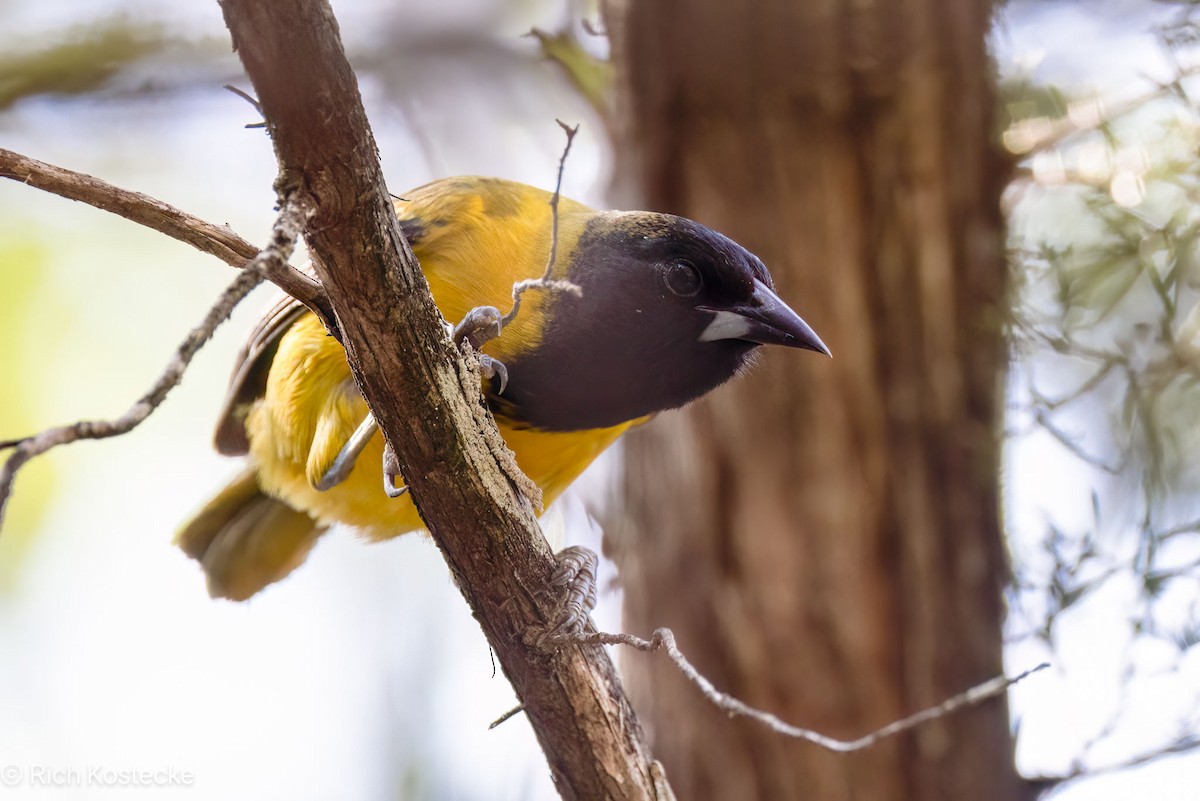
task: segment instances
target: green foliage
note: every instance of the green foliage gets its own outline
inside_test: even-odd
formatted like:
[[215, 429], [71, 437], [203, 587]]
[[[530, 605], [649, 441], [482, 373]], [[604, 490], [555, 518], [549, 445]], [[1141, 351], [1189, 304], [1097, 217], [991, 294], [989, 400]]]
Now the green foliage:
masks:
[[68, 33], [64, 40], [52, 46], [27, 53], [8, 52], [0, 58], [0, 110], [6, 109], [22, 98], [46, 94], [86, 94], [102, 86], [122, 69], [160, 51], [170, 43], [159, 29], [117, 19]]
[[537, 39], [544, 56], [561, 67], [575, 88], [601, 117], [606, 120], [610, 117], [613, 93], [614, 71], [611, 62], [596, 57], [589, 53], [572, 30], [564, 30], [557, 33], [551, 33], [535, 28], [530, 31], [530, 35]]
[[[1191, 98], [1192, 75], [1183, 74], [1131, 103], [1108, 110], [1096, 98], [1072, 99], [1057, 90], [1018, 80], [1006, 87], [1007, 147], [1022, 158], [1019, 177], [1010, 190], [1010, 254], [1017, 289], [1011, 322], [1013, 361], [1009, 391], [1010, 427], [1018, 438], [1037, 436], [1060, 447], [1092, 481], [1090, 525], [1052, 523], [1063, 509], [1046, 509], [1048, 521], [1038, 549], [1014, 546], [1013, 631], [1017, 638], [1033, 637], [1052, 653], [1058, 651], [1063, 622], [1076, 608], [1126, 599], [1129, 647], [1120, 674], [1127, 698], [1139, 676], [1136, 645], [1152, 642], [1173, 652], [1177, 668], [1200, 639], [1200, 384], [1200, 104]], [[1117, 730], [1128, 702], [1123, 701], [1085, 747], [1085, 751]], [[1167, 742], [1158, 753], [1173, 753], [1197, 746], [1195, 739]], [[1181, 699], [1181, 720], [1191, 714]], [[1030, 540], [1012, 531], [1013, 543]]]

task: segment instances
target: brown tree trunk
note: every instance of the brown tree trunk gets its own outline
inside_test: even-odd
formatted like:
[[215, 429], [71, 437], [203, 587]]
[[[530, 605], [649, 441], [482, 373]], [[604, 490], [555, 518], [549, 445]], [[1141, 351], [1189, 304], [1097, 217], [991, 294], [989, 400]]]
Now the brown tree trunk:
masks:
[[[797, 724], [853, 738], [1001, 672], [1002, 587], [1006, 569], [997, 511], [997, 440], [1004, 363], [1005, 270], [999, 197], [1007, 171], [994, 143], [994, 98], [985, 43], [991, 8], [987, 0], [895, 0], [889, 3], [633, 0], [609, 19], [621, 81], [626, 140], [621, 147], [647, 207], [691, 216], [728, 234], [764, 258], [781, 292], [831, 346], [834, 359], [775, 349], [752, 374], [681, 413], [670, 413], [627, 440], [624, 519], [610, 529], [610, 544], [624, 580], [626, 629], [640, 634], [662, 624], [675, 628], [681, 647], [720, 688]], [[923, 801], [1020, 798], [1005, 705], [994, 700], [853, 756], [834, 755], [714, 711], [660, 656], [624, 657], [638, 707], [680, 799], [919, 799]]]

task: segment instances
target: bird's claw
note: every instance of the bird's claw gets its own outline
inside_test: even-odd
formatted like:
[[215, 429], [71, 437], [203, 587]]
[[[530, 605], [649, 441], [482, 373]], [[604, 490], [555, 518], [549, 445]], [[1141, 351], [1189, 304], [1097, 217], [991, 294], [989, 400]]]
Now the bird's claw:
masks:
[[341, 483], [347, 479], [355, 466], [358, 457], [362, 452], [370, 440], [378, 430], [378, 426], [372, 414], [368, 413], [350, 438], [338, 453], [328, 469], [313, 487], [319, 491], [326, 491]]
[[400, 476], [399, 461], [390, 443], [385, 442], [383, 453], [383, 480], [384, 490], [389, 498], [399, 498], [408, 492], [407, 484], [396, 485], [396, 478]]
[[590, 613], [597, 601], [596, 575], [598, 566], [598, 558], [594, 551], [581, 546], [569, 546], [555, 555], [558, 566], [549, 583], [550, 590], [562, 596], [561, 610], [558, 619], [541, 637], [542, 642], [563, 641], [582, 633], [587, 625]]
[[487, 379], [498, 378], [499, 382], [499, 386], [497, 394], [503, 394], [507, 385], [508, 379], [508, 372], [506, 367], [503, 362], [495, 358], [482, 353], [477, 353], [481, 374]]
[[502, 315], [496, 307], [490, 306], [479, 306], [470, 310], [462, 320], [454, 328], [451, 335], [455, 344], [459, 345], [465, 340], [470, 342], [473, 348], [479, 350], [484, 344], [500, 335], [502, 327]]
[[456, 346], [468, 341], [476, 352], [482, 376], [488, 379], [498, 378], [499, 382], [498, 394], [504, 394], [508, 380], [508, 370], [500, 360], [482, 353], [481, 348], [489, 341], [499, 336], [503, 327], [503, 317], [498, 309], [492, 306], [481, 306], [471, 309], [459, 324], [452, 329], [451, 336]]

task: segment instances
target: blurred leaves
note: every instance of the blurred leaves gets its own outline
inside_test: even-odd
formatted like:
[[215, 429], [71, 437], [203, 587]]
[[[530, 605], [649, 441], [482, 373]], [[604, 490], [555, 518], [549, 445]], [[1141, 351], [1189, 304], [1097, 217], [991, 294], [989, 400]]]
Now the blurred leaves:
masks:
[[115, 19], [69, 31], [62, 41], [54, 45], [27, 53], [17, 53], [10, 48], [0, 59], [0, 110], [6, 109], [22, 98], [47, 94], [86, 94], [103, 86], [122, 69], [162, 50], [170, 44], [160, 27], [142, 25], [123, 19]]
[[[33, 297], [41, 292], [47, 256], [39, 244], [22, 236], [17, 229], [7, 227], [0, 239], [0, 317], [10, 332], [26, 331], [28, 310], [34, 308]], [[42, 460], [22, 475], [20, 495], [11, 504], [3, 537], [9, 540], [6, 559], [0, 561], [0, 592], [10, 592], [24, 564], [24, 559], [46, 513], [56, 485], [53, 461]], [[0, 383], [0, 439], [19, 437], [35, 431], [37, 388], [25, 380], [12, 380], [18, 376], [27, 378], [38, 373], [32, 367], [27, 337], [16, 335], [0, 338], [0, 375], [5, 377]], [[7, 457], [7, 450], [0, 457]]]
[[529, 34], [538, 40], [543, 55], [561, 67], [572, 84], [605, 122], [611, 123], [611, 108], [613, 93], [614, 72], [611, 62], [592, 55], [582, 44], [574, 32], [568, 28], [553, 34], [533, 27]]
[[[1091, 475], [1091, 525], [1052, 523], [1062, 509], [1049, 509], [1039, 549], [1013, 547], [1012, 628], [1016, 639], [1035, 638], [1053, 655], [1060, 647], [1067, 618], [1082, 607], [1122, 609], [1127, 647], [1120, 675], [1123, 699], [1084, 741], [1078, 764], [1087, 764], [1090, 750], [1115, 734], [1138, 709], [1132, 699], [1151, 675], [1141, 660], [1152, 652], [1153, 676], [1174, 675], [1184, 690], [1176, 706], [1181, 724], [1200, 710], [1200, 691], [1180, 675], [1188, 651], [1200, 641], [1200, 369], [1200, 272], [1197, 268], [1200, 217], [1200, 105], [1191, 98], [1197, 68], [1182, 68], [1183, 49], [1197, 42], [1189, 5], [1161, 40], [1177, 67], [1176, 77], [1128, 103], [1108, 108], [1101, 98], [1074, 98], [1022, 78], [1005, 86], [1006, 147], [1024, 160], [1010, 193], [1010, 247], [1017, 291], [1012, 316], [1011, 430], [1016, 438], [1042, 437]], [[1194, 738], [1172, 739], [1129, 762], [1135, 764], [1200, 745]], [[1073, 771], [1070, 779], [1102, 771]]]

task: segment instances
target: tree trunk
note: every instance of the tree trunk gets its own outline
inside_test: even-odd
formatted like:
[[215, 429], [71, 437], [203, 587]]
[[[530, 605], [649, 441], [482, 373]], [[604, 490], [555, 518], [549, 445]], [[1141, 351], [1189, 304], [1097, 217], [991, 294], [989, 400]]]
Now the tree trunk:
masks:
[[[1006, 271], [999, 200], [1007, 167], [994, 145], [994, 98], [985, 40], [991, 17], [987, 0], [896, 0], [890, 3], [632, 0], [609, 19], [621, 79], [626, 166], [647, 207], [691, 216], [731, 236], [764, 259], [782, 296], [811, 323], [834, 352], [834, 359], [779, 349], [765, 354], [755, 371], [681, 413], [669, 413], [628, 439], [623, 517], [610, 526], [610, 547], [625, 586], [626, 629], [638, 633], [670, 625], [683, 649], [718, 687], [795, 724], [853, 738], [1000, 673], [1005, 562], [997, 510], [998, 431], [1002, 392]], [[1020, 798], [1005, 703], [995, 700], [854, 755], [838, 756], [717, 712], [659, 656], [625, 656], [636, 704], [680, 799], [1011, 799]]]

